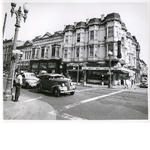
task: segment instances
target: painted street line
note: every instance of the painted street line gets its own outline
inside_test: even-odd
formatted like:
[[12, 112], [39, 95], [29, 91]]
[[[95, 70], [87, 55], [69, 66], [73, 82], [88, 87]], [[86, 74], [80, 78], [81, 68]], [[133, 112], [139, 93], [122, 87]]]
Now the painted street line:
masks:
[[85, 100], [81, 101], [82, 104], [85, 103], [97, 100], [98, 99], [110, 96], [110, 95], [114, 95], [122, 92], [126, 90], [122, 90], [120, 91], [119, 91], [108, 94], [96, 97]]
[[107, 97], [111, 95], [117, 94], [122, 92], [126, 90], [122, 90], [120, 91], [115, 92], [108, 94], [104, 95], [92, 98], [80, 101], [81, 102], [78, 102], [68, 105], [65, 106], [61, 109], [57, 111], [59, 112], [75, 107], [81, 105], [81, 104], [93, 101], [97, 100], [101, 98]]
[[70, 120], [88, 120], [83, 118], [73, 116], [65, 113], [59, 114], [60, 117]]
[[48, 114], [57, 116], [70, 120], [88, 120], [86, 119], [70, 115], [66, 113], [61, 113], [61, 112], [66, 110], [80, 105], [85, 103], [97, 100], [101, 98], [107, 97], [108, 96], [117, 94], [122, 92], [126, 90], [122, 90], [120, 91], [115, 92], [108, 94], [92, 98], [80, 101], [81, 102], [77, 102], [69, 105], [64, 106], [62, 109], [49, 112]]
[[31, 99], [24, 101], [24, 103], [34, 101], [42, 98], [43, 97], [39, 97], [37, 98]]
[[48, 114], [61, 117], [69, 120], [88, 120], [83, 118], [73, 116], [66, 113], [59, 113], [56, 111], [52, 111], [48, 113]]

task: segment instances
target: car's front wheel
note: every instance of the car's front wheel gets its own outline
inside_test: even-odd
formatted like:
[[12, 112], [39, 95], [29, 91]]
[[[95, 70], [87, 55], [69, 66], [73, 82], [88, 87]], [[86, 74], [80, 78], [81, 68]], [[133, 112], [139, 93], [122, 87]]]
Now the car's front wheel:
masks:
[[74, 92], [70, 92], [71, 95], [74, 95], [76, 93]]
[[55, 97], [59, 97], [60, 96], [60, 92], [58, 88], [55, 88], [54, 91], [54, 95]]
[[30, 87], [28, 83], [27, 82], [25, 86], [27, 90], [28, 89], [30, 88]]

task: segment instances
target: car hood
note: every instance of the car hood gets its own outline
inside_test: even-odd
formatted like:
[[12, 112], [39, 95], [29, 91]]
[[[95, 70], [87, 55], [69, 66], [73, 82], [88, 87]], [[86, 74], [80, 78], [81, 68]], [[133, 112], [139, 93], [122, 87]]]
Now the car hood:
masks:
[[29, 80], [34, 80], [38, 81], [39, 79], [35, 77], [29, 77], [24, 79]]
[[64, 79], [55, 79], [52, 81], [56, 81], [61, 83], [70, 81], [71, 83], [71, 80], [67, 78], [62, 78]]

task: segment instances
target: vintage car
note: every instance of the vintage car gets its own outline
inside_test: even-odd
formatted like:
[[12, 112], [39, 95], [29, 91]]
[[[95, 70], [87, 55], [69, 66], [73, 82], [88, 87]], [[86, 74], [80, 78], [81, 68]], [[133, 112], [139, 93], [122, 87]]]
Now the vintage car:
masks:
[[64, 76], [60, 74], [54, 74], [50, 73], [52, 74], [44, 74], [40, 76], [39, 75], [39, 79], [40, 79], [38, 84], [37, 87], [39, 92], [44, 91], [49, 92], [54, 94], [54, 96], [58, 97], [62, 94], [66, 94], [68, 93], [72, 95], [74, 95], [75, 91], [75, 85], [73, 85], [73, 82], [72, 84], [71, 79], [67, 78]]
[[22, 75], [23, 79], [22, 77], [23, 81], [22, 86], [23, 87], [27, 88], [36, 87], [39, 80], [40, 79], [36, 77], [34, 73], [28, 72], [23, 72]]
[[141, 82], [140, 84], [140, 88], [148, 88], [148, 82]]

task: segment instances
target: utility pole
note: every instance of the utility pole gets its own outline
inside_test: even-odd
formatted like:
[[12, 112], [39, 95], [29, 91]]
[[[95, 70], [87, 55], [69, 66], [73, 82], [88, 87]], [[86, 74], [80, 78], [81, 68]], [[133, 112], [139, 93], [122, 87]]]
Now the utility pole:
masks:
[[3, 27], [3, 38], [4, 38], [5, 26], [6, 25], [7, 13], [5, 13], [5, 15]]

